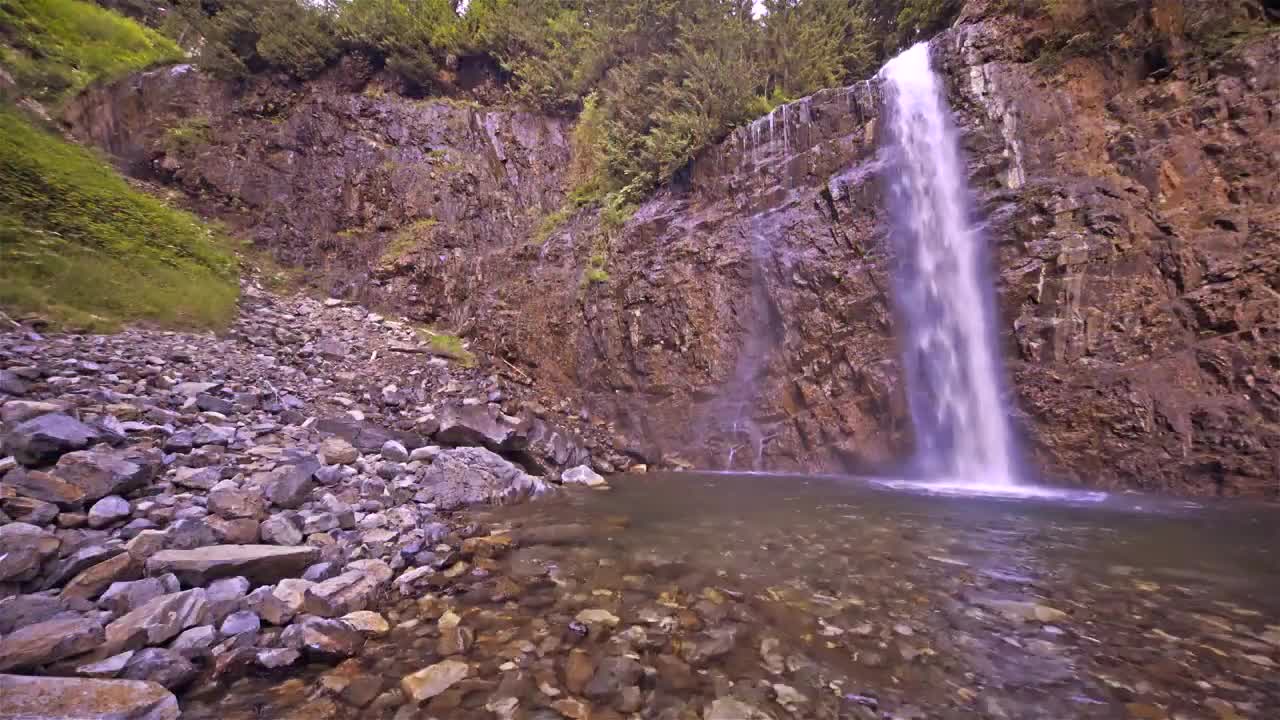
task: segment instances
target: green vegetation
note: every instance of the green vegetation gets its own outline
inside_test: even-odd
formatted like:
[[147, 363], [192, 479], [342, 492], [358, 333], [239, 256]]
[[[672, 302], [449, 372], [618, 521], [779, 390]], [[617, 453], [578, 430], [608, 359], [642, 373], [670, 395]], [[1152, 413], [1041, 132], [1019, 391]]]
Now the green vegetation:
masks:
[[56, 104], [95, 81], [115, 79], [135, 71], [157, 65], [181, 60], [185, 56], [176, 44], [160, 34], [118, 14], [81, 0], [0, 0], [0, 63], [13, 77], [20, 91], [42, 102]]
[[435, 218], [427, 218], [416, 221], [401, 229], [384, 250], [380, 257], [380, 263], [386, 265], [398, 263], [410, 254], [419, 244], [422, 238], [431, 232], [438, 222]]
[[437, 331], [429, 328], [417, 328], [417, 333], [421, 339], [428, 343], [436, 353], [454, 359], [465, 367], [474, 367], [477, 363], [477, 357], [466, 348], [464, 341], [456, 335]]
[[32, 126], [14, 110], [0, 108], [0, 306], [23, 312], [37, 312], [59, 326], [109, 331], [124, 322], [138, 320], [179, 327], [216, 327], [226, 324], [234, 315], [238, 292], [235, 259], [218, 233], [192, 216], [132, 188], [107, 165], [91, 153]]
[[178, 124], [166, 130], [165, 137], [166, 148], [171, 152], [182, 154], [188, 153], [200, 147], [208, 144], [211, 140], [211, 125], [207, 117], [198, 116], [182, 119]]

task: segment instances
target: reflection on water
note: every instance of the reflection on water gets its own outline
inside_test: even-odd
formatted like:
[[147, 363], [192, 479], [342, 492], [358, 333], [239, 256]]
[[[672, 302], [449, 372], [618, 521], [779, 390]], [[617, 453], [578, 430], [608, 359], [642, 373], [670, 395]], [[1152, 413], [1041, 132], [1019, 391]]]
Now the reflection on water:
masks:
[[[566, 699], [584, 702], [592, 717], [735, 719], [745, 706], [773, 718], [1274, 718], [1280, 705], [1280, 567], [1276, 555], [1280, 512], [1269, 506], [1169, 501], [1138, 496], [1082, 496], [1065, 499], [938, 496], [853, 480], [725, 474], [680, 474], [619, 478], [610, 492], [575, 491], [552, 501], [473, 513], [468, 517], [514, 538], [511, 550], [488, 560], [472, 557], [469, 573], [439, 584], [430, 600], [406, 597], [390, 614], [397, 629], [359, 661], [366, 671], [389, 679], [390, 691], [360, 712], [336, 702], [333, 717], [492, 718], [496, 694], [527, 718], [577, 717]], [[418, 708], [396, 697], [395, 679], [441, 659], [437, 623], [443, 602], [475, 635], [462, 657], [475, 668], [475, 684]], [[614, 688], [599, 668], [635, 661], [637, 670]], [[263, 690], [250, 679], [234, 689], [223, 709]], [[584, 610], [602, 611], [618, 623], [604, 626], [582, 621]], [[302, 703], [298, 696], [280, 695], [280, 704]], [[325, 675], [298, 686], [321, 688]]]

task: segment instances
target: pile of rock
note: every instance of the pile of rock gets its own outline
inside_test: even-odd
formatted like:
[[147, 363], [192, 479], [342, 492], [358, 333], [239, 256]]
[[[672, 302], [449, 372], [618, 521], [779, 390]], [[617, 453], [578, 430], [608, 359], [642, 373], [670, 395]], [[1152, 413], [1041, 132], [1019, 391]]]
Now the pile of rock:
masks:
[[[0, 439], [0, 673], [37, 673], [39, 678], [0, 674], [0, 717], [39, 705], [41, 697], [82, 698], [82, 706], [44, 713], [44, 717], [173, 718], [179, 712], [170, 691], [252, 670], [276, 670], [305, 660], [336, 661], [358, 654], [366, 639], [389, 631], [377, 609], [392, 588], [450, 571], [468, 535], [450, 527], [448, 512], [477, 503], [516, 501], [548, 492], [552, 486], [526, 469], [553, 471], [591, 458], [576, 435], [557, 430], [544, 419], [509, 415], [490, 379], [423, 353], [400, 353], [393, 364], [378, 364], [377, 356], [392, 344], [404, 345], [411, 331], [356, 308], [304, 299], [282, 301], [250, 292], [242, 318], [228, 337], [135, 331], [108, 337], [0, 334]], [[585, 465], [567, 475], [575, 481], [599, 478]], [[447, 400], [466, 390], [470, 398]]]

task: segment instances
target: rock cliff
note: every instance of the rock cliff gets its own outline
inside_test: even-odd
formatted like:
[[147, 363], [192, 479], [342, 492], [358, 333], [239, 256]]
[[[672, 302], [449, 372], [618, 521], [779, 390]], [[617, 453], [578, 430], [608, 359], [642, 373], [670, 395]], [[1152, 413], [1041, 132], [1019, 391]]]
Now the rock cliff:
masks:
[[[154, 72], [84, 95], [67, 117], [76, 134], [109, 150], [134, 172], [175, 182], [205, 211], [222, 216], [330, 292], [390, 304], [421, 320], [446, 324], [579, 402], [588, 416], [609, 421], [636, 458], [697, 466], [869, 470], [904, 458], [912, 442], [895, 357], [879, 153], [881, 103], [875, 82], [807, 97], [732, 133], [641, 206], [621, 231], [606, 231], [591, 213], [561, 214], [571, 154], [567, 122], [516, 111], [393, 97], [375, 92], [358, 66], [347, 64], [305, 87], [258, 81], [245, 88], [223, 85], [184, 67]], [[1003, 3], [970, 1], [954, 27], [932, 41], [963, 131], [976, 207], [997, 257], [1003, 343], [1030, 468], [1083, 484], [1196, 493], [1273, 494], [1280, 490], [1279, 195], [1280, 36], [1269, 31], [1212, 53], [1188, 38], [1187, 17], [1199, 0], [1145, 2], [1111, 50], [1048, 54], [1049, 21], [1002, 12]]]

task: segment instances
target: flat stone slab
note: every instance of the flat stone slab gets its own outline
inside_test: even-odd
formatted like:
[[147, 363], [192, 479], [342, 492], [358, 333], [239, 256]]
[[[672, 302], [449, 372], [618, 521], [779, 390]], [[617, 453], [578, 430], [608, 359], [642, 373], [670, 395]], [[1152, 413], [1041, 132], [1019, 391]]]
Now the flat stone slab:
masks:
[[0, 675], [0, 720], [178, 720], [180, 713], [176, 697], [156, 683], [132, 681]]
[[286, 578], [300, 577], [308, 566], [319, 560], [319, 549], [312, 547], [287, 547], [268, 545], [217, 545], [185, 550], [163, 550], [152, 556], [146, 563], [148, 575], [175, 574], [185, 586], [200, 586], [218, 578], [241, 576], [248, 578], [254, 585], [272, 584]]

